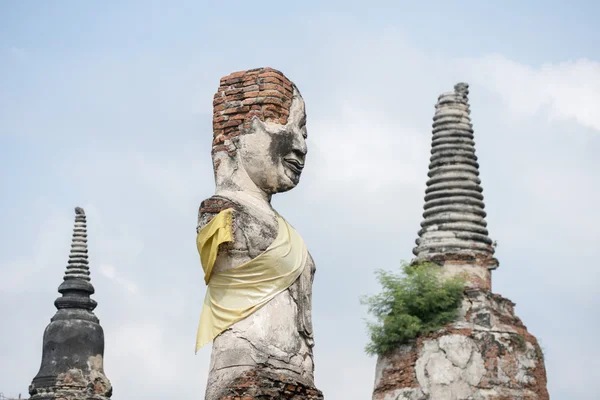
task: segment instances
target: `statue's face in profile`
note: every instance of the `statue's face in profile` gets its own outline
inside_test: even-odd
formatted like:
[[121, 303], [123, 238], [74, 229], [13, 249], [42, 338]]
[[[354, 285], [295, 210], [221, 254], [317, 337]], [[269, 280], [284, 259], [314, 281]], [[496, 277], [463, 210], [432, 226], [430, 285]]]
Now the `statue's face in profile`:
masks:
[[306, 129], [306, 118], [304, 101], [295, 89], [287, 124], [283, 125], [270, 122], [263, 122], [256, 118], [252, 121], [249, 133], [239, 136], [238, 155], [241, 164], [254, 184], [268, 194], [273, 194], [290, 190], [298, 184], [305, 162], [307, 151], [306, 140], [307, 136]]

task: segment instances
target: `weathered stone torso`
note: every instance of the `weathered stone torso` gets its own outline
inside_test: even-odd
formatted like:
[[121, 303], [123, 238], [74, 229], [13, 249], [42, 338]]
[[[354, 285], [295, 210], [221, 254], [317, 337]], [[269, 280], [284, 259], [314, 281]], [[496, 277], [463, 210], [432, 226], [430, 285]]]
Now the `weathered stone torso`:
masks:
[[[315, 270], [314, 262], [309, 255], [304, 271], [292, 286], [278, 295], [250, 316], [238, 322], [214, 339], [206, 396], [207, 400], [218, 399], [223, 389], [246, 372], [260, 366], [274, 373], [292, 377], [309, 385], [313, 385], [313, 361], [312, 348], [314, 344], [312, 327], [311, 304], [312, 282]], [[223, 271], [251, 260], [266, 250], [276, 237], [278, 230], [276, 214], [273, 210], [256, 206], [246, 201], [220, 195], [211, 198], [202, 203], [198, 220], [199, 230], [214, 217], [219, 211], [230, 207], [235, 209], [233, 222], [234, 234], [234, 241], [226, 245], [222, 245], [214, 267], [214, 271]]]

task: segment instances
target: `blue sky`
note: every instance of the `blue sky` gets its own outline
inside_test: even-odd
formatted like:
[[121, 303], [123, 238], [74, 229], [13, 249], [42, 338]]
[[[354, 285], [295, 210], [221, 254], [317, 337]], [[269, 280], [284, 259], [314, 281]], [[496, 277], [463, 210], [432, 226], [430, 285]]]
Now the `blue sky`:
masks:
[[317, 264], [314, 298], [316, 381], [329, 399], [369, 399], [374, 377], [374, 359], [362, 353], [367, 339], [359, 296], [377, 291], [373, 270], [394, 268], [410, 257], [421, 219], [433, 113], [437, 96], [462, 80], [471, 84], [471, 106], [490, 233], [498, 242], [499, 269], [494, 273], [494, 290], [517, 303], [516, 312], [545, 347], [550, 393], [553, 399], [594, 399], [600, 387], [594, 372], [600, 369], [596, 340], [599, 301], [596, 250], [600, 232], [598, 174], [600, 170], [600, 56], [597, 2], [452, 2], [299, 2], [284, 5], [280, 2], [171, 2], [22, 2], [0, 3], [0, 187], [0, 278], [3, 283], [0, 316], [7, 327], [0, 335], [0, 392], [11, 395], [25, 392], [40, 363], [42, 332], [54, 312], [53, 302], [68, 255], [74, 206], [83, 206], [87, 212], [97, 313], [107, 334], [106, 371], [115, 386], [115, 399], [128, 397], [202, 396], [210, 350], [193, 355], [194, 334], [204, 290], [194, 242], [197, 207], [214, 189], [210, 159], [212, 97], [220, 77], [237, 70], [266, 66], [280, 69], [298, 85], [307, 103], [309, 158], [301, 184], [292, 192], [275, 197], [274, 206], [302, 233]]

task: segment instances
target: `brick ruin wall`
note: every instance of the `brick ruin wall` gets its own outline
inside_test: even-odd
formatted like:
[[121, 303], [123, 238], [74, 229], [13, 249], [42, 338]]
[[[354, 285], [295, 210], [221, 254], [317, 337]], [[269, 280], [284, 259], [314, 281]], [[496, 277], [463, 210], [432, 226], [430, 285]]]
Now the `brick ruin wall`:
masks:
[[514, 302], [485, 290], [467, 290], [461, 311], [461, 317], [441, 330], [421, 337], [414, 341], [378, 358], [373, 400], [457, 400], [461, 399], [480, 400], [548, 400], [547, 382], [542, 349], [534, 336], [529, 333], [526, 327], [514, 313]]
[[253, 117], [258, 117], [261, 121], [282, 124], [287, 123], [294, 90], [294, 84], [279, 71], [271, 68], [258, 68], [245, 71], [235, 72], [221, 79], [219, 88], [213, 99], [213, 153], [228, 150], [226, 141], [242, 134], [249, 128]]

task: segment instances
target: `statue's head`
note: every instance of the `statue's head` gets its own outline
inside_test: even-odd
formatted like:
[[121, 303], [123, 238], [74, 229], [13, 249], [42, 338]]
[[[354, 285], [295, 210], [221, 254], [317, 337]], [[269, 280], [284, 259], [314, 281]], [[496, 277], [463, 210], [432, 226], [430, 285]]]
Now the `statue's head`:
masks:
[[213, 142], [212, 153], [217, 187], [232, 185], [242, 186], [250, 181], [258, 188], [269, 195], [290, 190], [298, 184], [304, 165], [307, 151], [306, 142], [306, 118], [304, 102], [296, 86], [279, 71], [269, 68], [262, 68], [233, 73], [221, 79], [218, 91], [214, 96], [213, 133]]

